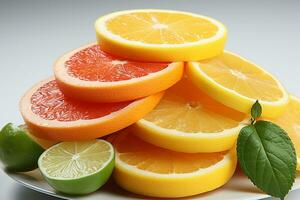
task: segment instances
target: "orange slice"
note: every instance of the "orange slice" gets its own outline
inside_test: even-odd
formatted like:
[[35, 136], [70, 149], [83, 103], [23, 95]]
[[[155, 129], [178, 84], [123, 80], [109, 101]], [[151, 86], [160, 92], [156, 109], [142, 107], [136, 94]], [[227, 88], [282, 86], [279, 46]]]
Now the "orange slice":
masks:
[[290, 100], [286, 110], [285, 111], [283, 115], [276, 119], [272, 120], [273, 122], [277, 124], [281, 127], [287, 132], [293, 143], [294, 144], [298, 160], [297, 165], [297, 170], [300, 171], [300, 99], [292, 95], [290, 95]]
[[195, 86], [188, 79], [183, 78], [180, 82], [168, 89], [159, 104], [149, 113], [142, 119], [132, 125], [133, 131], [137, 136], [144, 140], [157, 146], [175, 151], [190, 153], [207, 152], [218, 152], [227, 150], [232, 148], [236, 141], [240, 130], [244, 127], [248, 117], [242, 113], [225, 106], [211, 98]]
[[121, 129], [135, 122], [140, 119], [154, 108], [161, 98], [163, 94], [159, 93], [148, 97], [133, 101], [110, 103], [86, 103], [71, 99], [63, 94], [59, 88], [54, 78], [50, 78], [37, 84], [28, 91], [23, 97], [20, 102], [20, 110], [25, 122], [33, 135], [40, 138], [59, 141], [68, 141], [94, 139], [111, 133]]
[[200, 60], [213, 57], [221, 53], [224, 47], [226, 41], [227, 33], [226, 27], [221, 23], [211, 18], [191, 13], [178, 11], [164, 10], [155, 10], [148, 9], [144, 10], [130, 10], [112, 13], [99, 18], [95, 23], [95, 27], [99, 43], [103, 48], [106, 51], [119, 56], [134, 60], [151, 61], [179, 61]]
[[127, 190], [135, 193], [155, 197], [163, 197], [167, 198], [174, 197], [182, 197], [194, 195], [213, 190], [225, 184], [232, 176], [235, 170], [237, 161], [236, 157], [235, 148], [229, 151], [214, 153], [183, 153], [172, 151], [155, 146], [145, 142], [134, 135], [128, 129], [115, 136], [113, 143], [116, 152], [115, 163], [114, 177], [118, 185]]
[[168, 63], [139, 62], [126, 60], [115, 57], [104, 52], [99, 45], [94, 44], [90, 44], [74, 50], [60, 57], [55, 64], [54, 71], [57, 82], [62, 91], [67, 95], [76, 98], [80, 100], [96, 102], [115, 102], [126, 101], [140, 98], [160, 92], [168, 88], [181, 79], [184, 67], [182, 62]]

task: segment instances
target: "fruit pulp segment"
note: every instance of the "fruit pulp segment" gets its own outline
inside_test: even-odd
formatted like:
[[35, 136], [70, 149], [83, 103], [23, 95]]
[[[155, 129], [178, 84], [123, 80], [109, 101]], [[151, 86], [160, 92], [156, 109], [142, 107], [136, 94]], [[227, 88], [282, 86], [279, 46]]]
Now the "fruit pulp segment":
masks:
[[212, 153], [183, 153], [172, 151], [155, 146], [145, 142], [138, 138], [132, 134], [125, 133], [121, 135], [114, 141], [117, 154], [122, 161], [141, 170], [147, 171], [160, 174], [175, 174], [190, 173], [195, 172], [201, 169], [207, 168], [217, 163], [223, 159], [226, 152]]
[[283, 97], [282, 91], [278, 86], [277, 82], [269, 75], [263, 71], [252, 64], [243, 60], [232, 55], [224, 53], [212, 59], [200, 61], [200, 67], [203, 72], [215, 81], [225, 87], [235, 91], [238, 93], [253, 99], [257, 99], [267, 101], [273, 101], [278, 100]]
[[107, 21], [106, 24], [107, 29], [112, 33], [130, 41], [136, 41], [145, 43], [150, 44], [182, 44], [192, 42], [196, 42], [205, 39], [209, 38], [215, 35], [218, 30], [218, 28], [206, 19], [181, 13], [155, 12], [138, 12], [136, 13], [129, 13], [122, 15], [117, 16]]
[[120, 59], [117, 58], [102, 51], [99, 45], [94, 45], [84, 49], [76, 53], [72, 56], [65, 62], [65, 66], [70, 76], [78, 78], [81, 80], [89, 81], [112, 82], [116, 81], [129, 80], [135, 78], [142, 77], [162, 70], [167, 67], [170, 63], [160, 63], [142, 62], [138, 62]]
[[66, 142], [59, 144], [53, 148], [49, 149], [43, 156], [41, 160], [41, 165], [44, 169], [47, 175], [53, 178], [62, 178], [67, 179], [78, 178], [86, 176], [96, 172], [103, 166], [103, 164], [109, 160], [113, 152], [109, 145], [103, 142], [93, 141], [87, 141], [85, 142]]
[[162, 128], [173, 129], [187, 133], [196, 133], [200, 132], [205, 133], [211, 133], [220, 132], [226, 129], [237, 127], [241, 121], [245, 118], [245, 115], [239, 112], [229, 108], [217, 102], [205, 94], [193, 85], [190, 81], [182, 79], [182, 81], [178, 83], [167, 91], [161, 101], [156, 108], [144, 117], [144, 119], [153, 123]]
[[58, 86], [55, 80], [53, 80], [43, 85], [34, 92], [31, 98], [31, 109], [33, 113], [39, 116], [44, 119], [51, 120], [63, 121], [67, 121], [86, 120], [99, 118], [124, 108], [129, 105], [131, 101], [124, 102], [108, 103], [88, 103], [77, 101], [65, 96], [58, 87]]

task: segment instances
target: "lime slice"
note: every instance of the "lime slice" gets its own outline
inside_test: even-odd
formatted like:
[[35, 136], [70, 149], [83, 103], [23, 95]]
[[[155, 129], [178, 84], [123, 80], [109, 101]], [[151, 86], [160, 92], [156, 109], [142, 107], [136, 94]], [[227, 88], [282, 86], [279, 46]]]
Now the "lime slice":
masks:
[[75, 195], [81, 195], [93, 192], [97, 190], [109, 179], [114, 167], [114, 151], [113, 147], [109, 142], [102, 140], [90, 140], [92, 141], [72, 142], [63, 142], [53, 146], [44, 152], [40, 157], [38, 163], [41, 172], [50, 186], [51, 186], [58, 191], [68, 194]]
[[40, 155], [43, 153], [44, 149], [35, 141], [29, 136], [28, 130], [21, 127], [16, 126], [11, 123], [6, 124], [0, 132], [0, 160], [4, 166], [6, 170], [17, 172], [21, 172], [30, 171], [38, 167], [37, 163]]

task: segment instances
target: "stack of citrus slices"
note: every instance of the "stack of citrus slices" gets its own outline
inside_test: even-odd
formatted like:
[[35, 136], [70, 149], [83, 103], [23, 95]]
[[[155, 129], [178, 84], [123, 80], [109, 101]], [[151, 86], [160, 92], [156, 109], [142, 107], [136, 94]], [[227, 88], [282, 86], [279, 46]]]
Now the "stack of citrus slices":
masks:
[[[194, 195], [213, 190], [225, 184], [234, 173], [237, 162], [235, 147], [236, 140], [240, 130], [249, 122], [251, 105], [258, 99], [263, 109], [262, 117], [272, 119], [284, 127], [295, 144], [298, 155], [300, 155], [300, 100], [288, 94], [277, 79], [259, 66], [233, 53], [224, 50], [227, 34], [225, 26], [218, 21], [204, 16], [185, 12], [161, 10], [132, 10], [117, 12], [101, 17], [96, 21], [95, 26], [98, 42], [86, 45], [62, 55], [54, 64], [54, 76], [42, 81], [31, 88], [23, 97], [20, 103], [20, 109], [25, 122], [32, 135], [37, 138], [59, 142], [64, 142], [54, 146], [43, 153], [38, 163], [42, 173], [51, 185], [59, 191], [74, 194], [84, 194], [97, 190], [107, 179], [112, 170], [111, 161], [115, 158], [114, 178], [117, 184], [126, 190], [139, 194], [155, 197], [182, 197]], [[83, 191], [79, 187], [96, 179], [101, 179], [97, 187], [90, 187]], [[110, 144], [102, 140], [94, 140], [110, 134], [105, 139], [113, 144], [114, 150], [110, 149]], [[68, 187], [71, 181], [74, 187]], [[105, 176], [101, 178], [102, 169]]]

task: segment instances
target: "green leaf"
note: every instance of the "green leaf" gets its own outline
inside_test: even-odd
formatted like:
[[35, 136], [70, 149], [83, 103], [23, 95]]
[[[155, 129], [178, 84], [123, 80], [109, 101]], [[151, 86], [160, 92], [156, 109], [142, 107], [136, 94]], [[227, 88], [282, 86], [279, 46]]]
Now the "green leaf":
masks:
[[237, 153], [240, 165], [243, 171], [256, 186], [269, 195], [283, 199], [289, 191], [294, 183], [296, 172], [296, 164], [297, 160], [294, 147], [290, 139], [287, 135], [285, 131], [275, 124], [267, 121], [258, 121], [253, 125], [249, 125], [243, 128], [240, 132], [237, 143]]
[[253, 104], [253, 105], [251, 109], [251, 115], [254, 120], [260, 117], [262, 113], [262, 108], [258, 100]]

